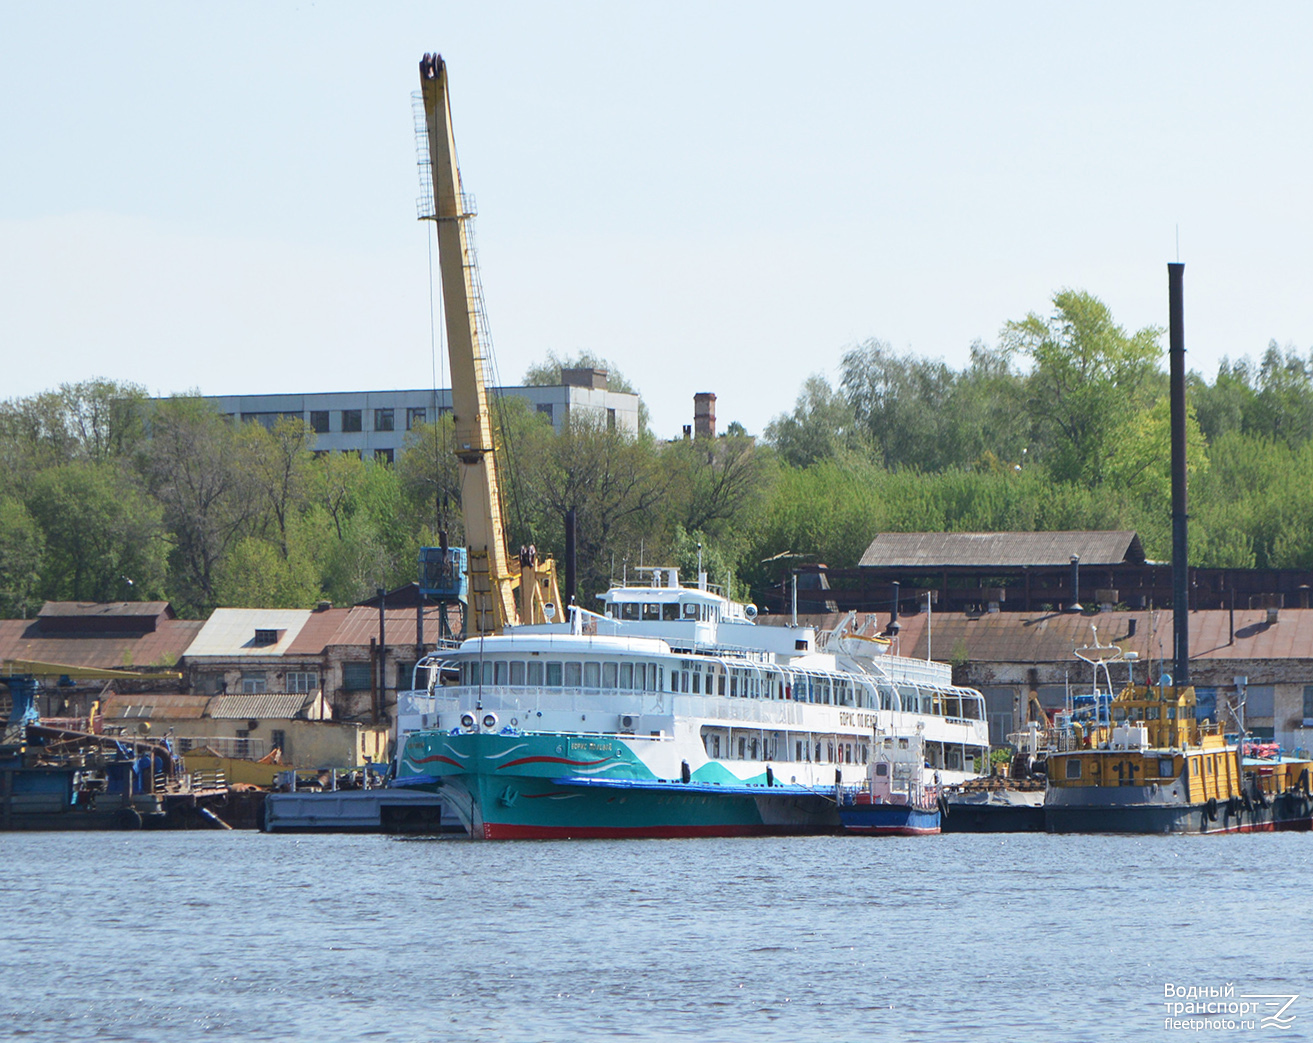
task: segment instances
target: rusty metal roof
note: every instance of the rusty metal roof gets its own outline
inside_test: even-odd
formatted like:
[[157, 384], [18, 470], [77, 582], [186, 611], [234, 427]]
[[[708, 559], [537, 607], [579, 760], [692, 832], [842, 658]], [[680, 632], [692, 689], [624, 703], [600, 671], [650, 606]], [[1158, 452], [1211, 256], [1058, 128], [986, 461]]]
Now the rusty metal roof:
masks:
[[107, 617], [158, 617], [173, 618], [174, 614], [168, 601], [140, 602], [119, 602], [97, 603], [58, 601], [46, 601], [38, 613], [38, 618], [48, 617], [101, 619]]
[[206, 696], [144, 693], [110, 695], [102, 702], [101, 711], [107, 719], [116, 720], [148, 719], [155, 720], [196, 720], [202, 717], [210, 698]]
[[290, 656], [317, 656], [322, 654], [326, 646], [330, 644], [333, 636], [346, 620], [350, 610], [346, 608], [331, 608], [312, 612], [304, 625], [288, 647], [285, 653]]
[[[1091, 615], [1064, 613], [988, 613], [977, 617], [958, 613], [920, 613], [899, 618], [898, 654], [912, 658], [927, 657], [927, 625], [930, 632], [930, 653], [935, 660], [1005, 663], [1078, 663], [1072, 650], [1092, 643], [1096, 632], [1100, 644], [1112, 643], [1138, 654], [1140, 662], [1171, 661], [1173, 654], [1173, 613], [1161, 611], [1113, 611]], [[1226, 610], [1202, 610], [1189, 613], [1191, 662], [1218, 660], [1313, 660], [1313, 609], [1288, 608], [1278, 611], [1275, 623], [1269, 624], [1266, 610], [1235, 610], [1234, 637], [1231, 631], [1231, 614]], [[823, 630], [839, 624], [843, 614], [799, 615], [799, 623]], [[861, 628], [871, 616], [877, 631], [885, 629], [889, 613], [858, 613], [855, 624]], [[759, 616], [759, 624], [785, 625], [788, 616]], [[1130, 623], [1135, 622], [1135, 635], [1130, 635]]]
[[[337, 646], [368, 646], [371, 638], [377, 640], [379, 632], [379, 612], [377, 607], [354, 607], [347, 610], [347, 615], [327, 644]], [[417, 644], [416, 610], [412, 608], [401, 609], [385, 609], [386, 623], [386, 639], [389, 646]], [[425, 608], [425, 644], [432, 644], [439, 636], [442, 608], [436, 604]]]
[[43, 635], [35, 620], [0, 620], [0, 659], [20, 659], [87, 668], [140, 670], [152, 667], [173, 667], [203, 627], [202, 621], [180, 620], [162, 620], [154, 631], [133, 635], [99, 635], [95, 636]]
[[1057, 532], [954, 533], [881, 533], [871, 542], [859, 562], [859, 566], [880, 567], [1067, 566], [1073, 554], [1079, 555], [1081, 565], [1141, 564], [1146, 560], [1138, 534], [1132, 531], [1063, 531]]

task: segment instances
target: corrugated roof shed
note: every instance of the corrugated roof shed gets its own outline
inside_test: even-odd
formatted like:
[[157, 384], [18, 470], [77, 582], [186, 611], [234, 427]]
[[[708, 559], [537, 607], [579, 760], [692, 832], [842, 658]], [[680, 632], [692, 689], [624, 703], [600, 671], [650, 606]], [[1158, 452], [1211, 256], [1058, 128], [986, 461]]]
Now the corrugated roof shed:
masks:
[[209, 701], [206, 716], [216, 719], [292, 719], [305, 717], [308, 710], [312, 709], [320, 699], [319, 693], [260, 693], [256, 694], [230, 694], [214, 696]]
[[204, 625], [201, 621], [165, 620], [154, 631], [141, 633], [89, 636], [42, 634], [38, 622], [33, 620], [0, 620], [0, 658], [33, 660], [79, 667], [109, 669], [144, 669], [152, 667], [172, 667], [191, 645]]
[[[1170, 660], [1173, 654], [1173, 617], [1170, 611], [1115, 611], [1091, 615], [1063, 613], [1038, 614], [989, 613], [976, 617], [954, 612], [900, 616], [899, 655], [925, 659], [927, 622], [931, 631], [931, 653], [940, 662], [964, 657], [975, 662], [1014, 663], [1070, 662], [1076, 670], [1086, 669], [1073, 655], [1074, 648], [1091, 644], [1095, 627], [1100, 644], [1115, 643], [1127, 651], [1136, 651], [1141, 662]], [[1313, 609], [1281, 609], [1274, 624], [1268, 624], [1266, 610], [1235, 610], [1235, 640], [1231, 643], [1230, 614], [1227, 610], [1205, 610], [1189, 613], [1191, 661], [1230, 660], [1307, 660], [1313, 651]], [[799, 616], [799, 624], [815, 626], [818, 631], [836, 626], [842, 614]], [[859, 613], [855, 622], [860, 627], [873, 615], [877, 632], [888, 623], [888, 613]], [[787, 616], [766, 616], [767, 625], [785, 625]], [[1131, 620], [1136, 623], [1134, 636], [1129, 636]]]
[[1079, 555], [1082, 565], [1142, 564], [1146, 558], [1138, 536], [1134, 531], [1065, 531], [1058, 532], [962, 533], [882, 533], [873, 540], [859, 561], [860, 566], [881, 567], [1066, 566], [1073, 554]]
[[[312, 614], [310, 610], [290, 609], [253, 609], [221, 608], [214, 611], [186, 652], [188, 659], [210, 656], [258, 655], [263, 656], [280, 656], [286, 653]], [[278, 639], [269, 643], [257, 643], [257, 631], [273, 631]]]

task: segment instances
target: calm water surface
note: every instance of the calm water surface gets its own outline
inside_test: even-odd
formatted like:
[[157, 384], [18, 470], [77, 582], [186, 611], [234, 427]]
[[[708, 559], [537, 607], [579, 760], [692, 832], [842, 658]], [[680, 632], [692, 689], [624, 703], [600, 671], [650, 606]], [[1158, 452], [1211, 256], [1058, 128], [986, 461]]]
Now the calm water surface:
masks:
[[[1309, 898], [1313, 837], [1306, 835], [1163, 838], [1010, 836], [518, 843], [194, 833], [0, 836], [0, 1037], [42, 1040], [517, 1041], [602, 1039], [743, 1041], [1276, 1039], [1313, 1037], [1313, 915]], [[1292, 1030], [1174, 1031], [1163, 1026], [1164, 983], [1236, 985], [1236, 993], [1301, 993]]]

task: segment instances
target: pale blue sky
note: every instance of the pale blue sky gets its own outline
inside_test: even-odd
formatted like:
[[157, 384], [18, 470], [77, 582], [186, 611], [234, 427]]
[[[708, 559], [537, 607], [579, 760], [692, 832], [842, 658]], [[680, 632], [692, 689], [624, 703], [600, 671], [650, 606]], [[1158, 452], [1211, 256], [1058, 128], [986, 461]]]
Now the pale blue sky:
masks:
[[428, 386], [430, 375], [426, 226], [417, 222], [411, 94], [421, 53], [440, 49], [449, 66], [463, 178], [479, 202], [478, 244], [501, 378], [512, 383], [547, 352], [590, 350], [612, 359], [645, 393], [658, 434], [676, 436], [699, 390], [717, 391], [721, 424], [738, 419], [754, 432], [791, 405], [809, 372], [835, 376], [842, 351], [869, 336], [961, 366], [970, 347], [1070, 285], [1100, 295], [1126, 327], [1166, 323], [1166, 261], [1186, 261], [1188, 362], [1211, 376], [1222, 355], [1259, 354], [1271, 338], [1307, 350], [1313, 342], [1310, 61], [1313, 9], [1306, 5], [1137, 4], [479, 4], [433, 3], [7, 4], [0, 9], [0, 399], [98, 375], [144, 383], [153, 391], [268, 392]]

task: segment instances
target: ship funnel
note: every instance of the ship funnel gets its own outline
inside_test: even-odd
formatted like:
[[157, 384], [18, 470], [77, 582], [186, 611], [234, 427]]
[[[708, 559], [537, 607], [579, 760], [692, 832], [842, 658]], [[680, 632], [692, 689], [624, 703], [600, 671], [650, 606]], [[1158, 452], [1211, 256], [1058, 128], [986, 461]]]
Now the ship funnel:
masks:
[[1185, 391], [1185, 358], [1183, 312], [1183, 263], [1169, 263], [1169, 323], [1171, 474], [1173, 547], [1172, 555], [1173, 587], [1174, 670], [1177, 686], [1190, 684], [1189, 665], [1188, 573], [1186, 442], [1187, 422]]

